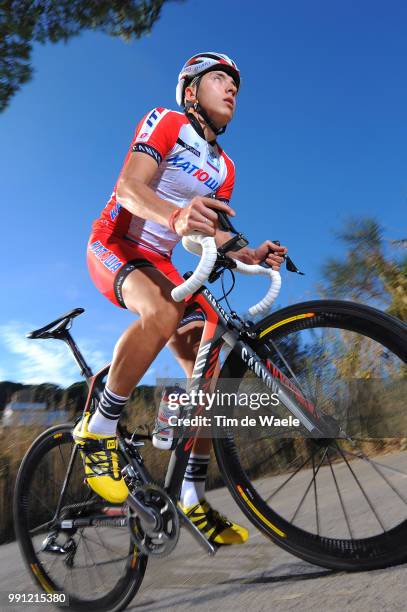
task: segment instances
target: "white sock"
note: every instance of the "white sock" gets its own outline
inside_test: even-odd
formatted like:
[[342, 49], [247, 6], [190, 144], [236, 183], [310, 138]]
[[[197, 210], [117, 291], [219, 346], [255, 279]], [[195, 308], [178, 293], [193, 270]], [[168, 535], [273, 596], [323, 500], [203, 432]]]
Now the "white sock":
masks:
[[115, 436], [116, 435], [117, 423], [120, 417], [122, 411], [128, 399], [128, 397], [118, 395], [105, 386], [103, 393], [97, 408], [90, 420], [88, 426], [88, 431], [92, 433]]
[[181, 490], [180, 501], [183, 506], [188, 506], [195, 505], [204, 498], [206, 478], [210, 455], [195, 454], [191, 452], [188, 462], [183, 481]]

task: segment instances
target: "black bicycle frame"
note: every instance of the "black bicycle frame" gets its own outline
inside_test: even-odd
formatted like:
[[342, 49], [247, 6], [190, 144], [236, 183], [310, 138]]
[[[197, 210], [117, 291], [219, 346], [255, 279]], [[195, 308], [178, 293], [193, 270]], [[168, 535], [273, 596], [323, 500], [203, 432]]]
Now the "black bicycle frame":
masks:
[[[253, 332], [239, 318], [228, 315], [205, 285], [185, 302], [192, 308], [201, 310], [205, 318], [203, 331], [192, 375], [192, 386], [195, 391], [207, 393], [212, 384], [212, 390], [219, 376], [218, 366], [221, 349], [228, 344], [229, 352], [233, 351], [240, 362], [250, 369], [272, 392], [278, 393], [281, 401], [289, 411], [308, 431], [311, 437], [331, 437], [331, 433], [315, 411], [315, 407], [293, 383], [289, 381], [274, 363], [267, 359], [265, 363], [257, 353], [254, 347], [259, 340], [259, 333]], [[178, 499], [187, 464], [198, 429], [192, 425], [184, 428], [171, 455], [165, 480], [165, 489], [174, 499]], [[103, 379], [109, 371], [110, 364], [106, 364], [97, 374], [93, 375], [90, 368], [86, 367], [86, 379], [89, 390], [84, 412], [91, 410], [91, 401], [100, 396], [103, 389]], [[183, 407], [183, 418], [192, 418], [204, 410], [202, 406], [191, 405]], [[77, 362], [83, 365], [84, 359], [71, 336], [68, 343]], [[136, 453], [131, 455], [138, 465], [142, 479], [148, 480], [148, 472], [142, 464], [141, 456]], [[134, 434], [134, 440], [148, 439], [148, 435]], [[130, 459], [125, 444], [121, 444], [124, 454]], [[118, 430], [123, 440], [125, 432], [119, 424]]]
[[[205, 393], [217, 382], [220, 351], [226, 344], [272, 392], [277, 392], [283, 404], [308, 431], [311, 437], [329, 437], [324, 424], [320, 422], [314, 406], [292, 382], [287, 380], [283, 373], [268, 359], [266, 365], [251, 346], [259, 336], [255, 333], [251, 334], [249, 329], [242, 328], [242, 322], [238, 323], [233, 317], [227, 314], [207, 287], [203, 287], [186, 302], [200, 309], [205, 317], [204, 327], [192, 375], [192, 387], [198, 394], [200, 390]], [[174, 499], [178, 498], [192, 446], [197, 435], [197, 429], [194, 425], [185, 428], [171, 456], [166, 475], [165, 488]], [[183, 408], [183, 418], [192, 418], [202, 411], [203, 407], [190, 405]]]

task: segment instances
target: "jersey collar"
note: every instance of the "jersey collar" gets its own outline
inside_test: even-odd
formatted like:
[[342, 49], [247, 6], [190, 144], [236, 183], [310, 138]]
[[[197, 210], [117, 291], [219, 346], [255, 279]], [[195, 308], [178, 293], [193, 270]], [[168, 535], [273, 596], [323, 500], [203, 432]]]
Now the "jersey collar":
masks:
[[[185, 111], [185, 114], [189, 121], [192, 126], [198, 134], [203, 140], [206, 140], [203, 129], [196, 117], [191, 113]], [[216, 139], [212, 141], [207, 141], [212, 147], [216, 144]]]

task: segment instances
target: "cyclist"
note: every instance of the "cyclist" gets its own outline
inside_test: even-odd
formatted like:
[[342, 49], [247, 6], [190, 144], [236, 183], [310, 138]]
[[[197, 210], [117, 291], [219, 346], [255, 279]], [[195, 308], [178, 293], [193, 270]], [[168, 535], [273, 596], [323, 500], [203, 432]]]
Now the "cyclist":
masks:
[[[235, 63], [227, 55], [211, 52], [196, 54], [188, 60], [180, 72], [176, 89], [176, 102], [185, 109], [183, 113], [158, 107], [147, 113], [138, 124], [113, 193], [99, 218], [93, 225], [87, 253], [90, 274], [97, 288], [117, 306], [125, 308], [141, 316], [122, 335], [116, 345], [104, 393], [93, 416], [87, 414], [74, 429], [74, 438], [81, 451], [88, 485], [101, 497], [113, 503], [123, 503], [127, 497], [128, 490], [119, 470], [117, 449], [116, 424], [131, 392], [166, 343], [184, 370], [187, 377], [191, 377], [204, 322], [196, 314], [182, 321], [186, 304], [173, 302], [170, 294], [173, 287], [184, 281], [171, 262], [172, 250], [181, 237], [195, 231], [215, 237], [217, 244], [224, 244], [232, 235], [218, 229], [216, 209], [235, 216], [229, 204], [234, 184], [235, 172], [233, 163], [217, 142], [216, 137], [223, 133], [234, 114], [240, 82], [240, 73]], [[211, 440], [197, 437], [194, 443], [182, 486], [180, 502], [182, 509], [205, 535], [209, 539], [219, 544], [243, 543], [249, 537], [246, 529], [230, 521], [211, 508], [204, 495]], [[244, 248], [232, 255], [247, 263], [266, 262], [278, 269], [287, 250], [267, 240], [256, 249]]]

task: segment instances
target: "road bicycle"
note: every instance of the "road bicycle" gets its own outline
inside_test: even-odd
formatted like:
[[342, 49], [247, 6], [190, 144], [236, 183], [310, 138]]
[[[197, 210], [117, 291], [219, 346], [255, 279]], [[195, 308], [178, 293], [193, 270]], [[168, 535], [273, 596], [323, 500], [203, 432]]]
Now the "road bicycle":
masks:
[[[237, 505], [254, 526], [278, 546], [311, 563], [338, 570], [370, 570], [407, 561], [407, 468], [401, 440], [384, 436], [367, 439], [366, 431], [355, 426], [354, 412], [363, 426], [363, 408], [377, 398], [377, 388], [389, 394], [400, 426], [405, 399], [400, 390], [406, 381], [407, 329], [402, 322], [369, 306], [345, 301], [316, 300], [288, 306], [256, 321], [277, 297], [281, 282], [280, 275], [266, 265], [248, 266], [226, 255], [248, 243], [229, 223], [232, 239], [217, 249], [213, 238], [202, 236], [183, 237], [183, 246], [201, 257], [195, 272], [184, 274], [185, 283], [173, 290], [173, 298], [187, 301], [187, 313], [204, 317], [204, 328], [192, 378], [194, 389], [207, 391], [220, 366], [217, 388], [227, 380], [227, 390], [237, 399], [231, 406], [218, 408], [228, 416], [240, 415], [239, 400], [243, 391], [256, 386], [278, 396], [281, 413], [297, 418], [300, 426], [275, 430], [272, 426], [253, 429], [250, 434], [222, 419], [212, 440], [219, 471]], [[131, 493], [123, 506], [115, 506], [99, 498], [84, 483], [82, 460], [72, 438], [72, 423], [51, 427], [33, 442], [22, 462], [15, 487], [14, 512], [17, 539], [28, 570], [40, 589], [49, 593], [62, 592], [68, 596], [72, 610], [123, 610], [140, 588], [149, 556], [169, 554], [177, 544], [181, 526], [188, 530], [208, 554], [213, 555], [217, 550], [182, 512], [177, 503], [196, 428], [186, 424], [178, 428], [164, 483], [157, 484], [150, 474], [141, 452], [152, 436], [144, 431], [131, 432], [118, 423], [119, 449], [122, 472]], [[268, 275], [271, 282], [266, 297], [242, 317], [232, 310], [226, 311], [205, 285], [220, 278], [226, 270]], [[89, 388], [84, 412], [95, 410], [109, 366], [94, 375], [69, 332], [73, 319], [84, 311], [78, 307], [27, 336], [34, 339], [58, 338], [68, 344]], [[202, 413], [202, 407], [190, 404], [183, 408], [184, 420]], [[298, 271], [289, 259], [289, 270]]]

